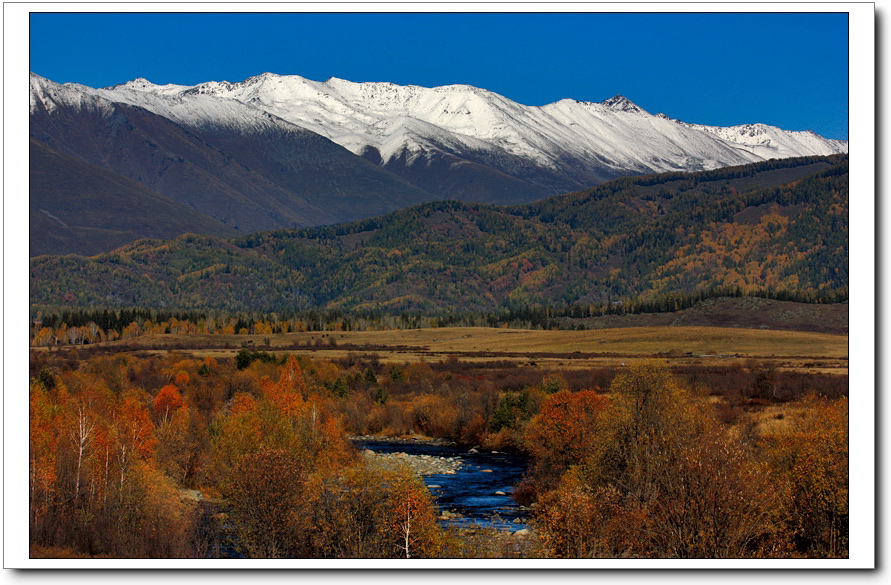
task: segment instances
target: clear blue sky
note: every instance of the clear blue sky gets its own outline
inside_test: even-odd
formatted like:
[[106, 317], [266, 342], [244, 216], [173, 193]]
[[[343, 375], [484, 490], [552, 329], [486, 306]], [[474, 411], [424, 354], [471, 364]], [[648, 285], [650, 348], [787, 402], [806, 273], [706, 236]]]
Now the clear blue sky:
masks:
[[193, 84], [213, 80], [240, 81], [263, 72], [298, 75], [320, 81], [333, 76], [355, 81], [385, 81], [426, 86], [463, 83], [485, 88], [527, 105], [541, 105], [564, 98], [598, 102], [620, 93], [652, 113], [661, 112], [684, 121], [724, 126], [758, 121], [791, 130], [811, 130], [830, 138], [848, 138], [848, 27], [847, 14], [153, 14], [31, 14], [30, 70], [57, 82], [77, 82], [93, 87], [110, 86], [141, 76], [155, 83]]

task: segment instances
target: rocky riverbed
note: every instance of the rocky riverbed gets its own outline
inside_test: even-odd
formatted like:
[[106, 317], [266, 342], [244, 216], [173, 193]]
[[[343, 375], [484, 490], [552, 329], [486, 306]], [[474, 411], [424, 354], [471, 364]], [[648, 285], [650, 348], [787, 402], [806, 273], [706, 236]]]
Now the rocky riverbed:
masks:
[[450, 475], [455, 474], [462, 465], [462, 462], [458, 456], [444, 457], [423, 454], [419, 455], [414, 455], [403, 452], [383, 453], [375, 452], [366, 448], [362, 453], [365, 458], [377, 465], [388, 467], [406, 467], [413, 473], [420, 476], [443, 474]]

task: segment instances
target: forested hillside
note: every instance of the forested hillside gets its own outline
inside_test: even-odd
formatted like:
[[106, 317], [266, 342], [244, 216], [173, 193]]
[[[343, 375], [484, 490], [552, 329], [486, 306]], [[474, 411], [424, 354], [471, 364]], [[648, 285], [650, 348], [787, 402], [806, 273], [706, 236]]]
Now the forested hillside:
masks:
[[402, 311], [453, 311], [527, 307], [651, 302], [669, 296], [727, 288], [742, 292], [783, 291], [793, 300], [844, 299], [848, 284], [848, 164], [846, 155], [778, 160], [699, 173], [673, 173], [616, 180], [588, 190], [515, 207], [499, 207], [450, 201], [428, 203], [375, 218], [327, 227], [259, 233], [233, 240], [187, 234], [168, 241], [144, 240], [95, 257], [40, 257], [31, 260], [31, 303], [56, 307], [136, 307], [273, 311], [306, 308]]

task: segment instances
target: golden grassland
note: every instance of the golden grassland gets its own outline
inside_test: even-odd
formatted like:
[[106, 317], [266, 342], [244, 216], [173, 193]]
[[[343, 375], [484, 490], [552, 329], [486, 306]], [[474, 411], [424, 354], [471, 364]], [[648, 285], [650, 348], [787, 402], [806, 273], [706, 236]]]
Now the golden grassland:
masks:
[[358, 353], [374, 353], [384, 362], [439, 361], [452, 357], [467, 361], [503, 360], [551, 367], [578, 368], [621, 365], [641, 359], [660, 357], [678, 365], [726, 365], [752, 359], [771, 362], [778, 367], [818, 372], [847, 374], [848, 336], [822, 333], [734, 328], [661, 326], [574, 331], [552, 331], [463, 327], [381, 331], [309, 332], [263, 335], [148, 335], [106, 344], [113, 347], [123, 345], [157, 351], [186, 349], [200, 356], [228, 357], [245, 347], [261, 350], [310, 354], [321, 359], [335, 359]]

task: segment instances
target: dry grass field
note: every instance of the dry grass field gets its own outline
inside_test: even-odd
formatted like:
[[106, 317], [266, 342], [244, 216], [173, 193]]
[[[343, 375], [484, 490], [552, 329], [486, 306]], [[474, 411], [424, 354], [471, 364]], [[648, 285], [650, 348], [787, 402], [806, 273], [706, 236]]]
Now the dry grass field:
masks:
[[374, 353], [384, 362], [438, 361], [456, 358], [466, 361], [506, 360], [552, 367], [575, 368], [621, 365], [637, 359], [664, 358], [679, 365], [721, 365], [753, 359], [772, 362], [778, 367], [818, 372], [847, 373], [848, 335], [822, 333], [711, 327], [678, 327], [658, 326], [576, 331], [550, 331], [480, 328], [440, 328], [405, 330], [348, 332], [311, 332], [265, 335], [149, 335], [107, 344], [112, 347], [161, 351], [177, 349], [188, 350], [198, 355], [226, 357], [245, 347], [268, 351], [306, 353], [322, 359], [336, 359], [352, 354]]

